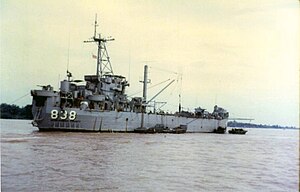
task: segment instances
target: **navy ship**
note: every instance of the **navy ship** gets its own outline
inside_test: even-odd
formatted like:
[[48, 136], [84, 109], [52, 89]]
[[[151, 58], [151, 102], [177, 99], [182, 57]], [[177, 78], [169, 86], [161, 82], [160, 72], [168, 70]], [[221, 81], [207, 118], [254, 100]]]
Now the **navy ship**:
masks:
[[[77, 80], [73, 80], [71, 72], [67, 71], [67, 78], [60, 82], [60, 89], [55, 91], [51, 85], [44, 86], [40, 89], [31, 90], [33, 119], [32, 125], [37, 127], [41, 131], [80, 131], [103, 132], [162, 132], [166, 133], [171, 132], [175, 133], [190, 132], [214, 132], [221, 133], [226, 131], [229, 114], [226, 110], [215, 105], [212, 114], [200, 107], [195, 108], [194, 112], [182, 111], [180, 102], [178, 112], [172, 114], [154, 111], [149, 110], [149, 104], [153, 99], [147, 100], [148, 66], [144, 65], [143, 92], [143, 96], [130, 98], [126, 93], [126, 88], [130, 85], [124, 76], [114, 74], [106, 46], [106, 43], [115, 39], [110, 38], [104, 38], [96, 32], [97, 26], [97, 19], [95, 19], [94, 37], [84, 43], [96, 43], [98, 50], [97, 56], [93, 56], [97, 59], [97, 67], [96, 74], [84, 76], [84, 81]], [[172, 83], [171, 81], [164, 89]]]

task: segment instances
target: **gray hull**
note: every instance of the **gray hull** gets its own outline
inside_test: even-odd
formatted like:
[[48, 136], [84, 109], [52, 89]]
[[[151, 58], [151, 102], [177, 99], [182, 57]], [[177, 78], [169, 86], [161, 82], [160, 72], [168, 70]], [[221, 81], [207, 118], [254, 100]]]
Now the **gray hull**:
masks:
[[67, 117], [66, 119], [61, 119], [59, 116], [55, 119], [51, 117], [51, 111], [55, 110], [60, 111], [60, 108], [51, 108], [46, 111], [43, 111], [39, 117], [39, 120], [36, 120], [37, 125], [40, 130], [58, 130], [81, 131], [109, 132], [133, 132], [137, 128], [141, 127], [142, 116], [144, 116], [144, 127], [148, 128], [153, 127], [158, 124], [162, 124], [167, 128], [173, 128], [178, 127], [181, 125], [187, 125], [187, 132], [212, 132], [219, 127], [226, 128], [227, 123], [227, 119], [217, 120], [218, 119], [195, 118], [179, 117], [174, 115], [160, 114], [153, 114], [141, 113], [127, 112], [105, 111], [82, 110], [75, 108], [66, 108], [65, 110], [68, 115], [72, 111], [76, 111], [76, 117], [71, 120]]

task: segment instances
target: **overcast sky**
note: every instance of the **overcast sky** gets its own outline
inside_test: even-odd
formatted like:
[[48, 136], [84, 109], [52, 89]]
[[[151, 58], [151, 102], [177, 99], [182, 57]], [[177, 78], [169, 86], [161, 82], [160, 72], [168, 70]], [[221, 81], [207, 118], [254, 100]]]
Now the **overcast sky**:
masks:
[[[31, 103], [30, 90], [37, 88], [36, 85], [53, 85], [57, 90], [59, 81], [66, 77], [67, 64], [75, 79], [83, 79], [84, 74], [95, 74], [96, 62], [91, 56], [96, 53], [96, 45], [86, 44], [82, 42], [93, 36], [95, 14], [98, 14], [99, 31], [104, 36], [111, 36], [117, 40], [107, 44], [115, 74], [125, 75], [130, 82], [127, 94], [131, 95], [141, 90], [143, 85], [137, 81], [142, 79], [144, 64], [150, 65], [149, 76], [152, 86], [169, 78], [178, 78], [174, 72], [182, 73], [182, 83], [177, 81], [155, 100], [168, 102], [164, 109], [173, 113], [178, 107], [178, 94], [182, 94], [182, 106], [190, 110], [200, 106], [211, 112], [215, 103], [227, 109], [232, 117], [254, 118], [254, 123], [299, 126], [299, 19], [299, 0], [233, 0], [229, 1], [217, 0], [212, 1], [202, 0], [169, 0], [111, 1], [93, 0], [75, 1], [3, 0], [0, 5], [1, 23], [1, 102], [23, 106]], [[162, 85], [149, 90], [148, 99], [163, 87]]]

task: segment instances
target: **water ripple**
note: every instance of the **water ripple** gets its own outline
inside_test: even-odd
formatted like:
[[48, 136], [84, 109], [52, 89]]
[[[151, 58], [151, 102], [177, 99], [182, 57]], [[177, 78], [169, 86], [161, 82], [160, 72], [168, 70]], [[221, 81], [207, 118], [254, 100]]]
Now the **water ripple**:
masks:
[[1, 120], [1, 175], [3, 191], [298, 191], [299, 181], [298, 173], [299, 169], [299, 132], [292, 130], [269, 130], [249, 129], [248, 135], [186, 134], [181, 135], [161, 134], [144, 135], [140, 134], [106, 133], [38, 132], [24, 121]]

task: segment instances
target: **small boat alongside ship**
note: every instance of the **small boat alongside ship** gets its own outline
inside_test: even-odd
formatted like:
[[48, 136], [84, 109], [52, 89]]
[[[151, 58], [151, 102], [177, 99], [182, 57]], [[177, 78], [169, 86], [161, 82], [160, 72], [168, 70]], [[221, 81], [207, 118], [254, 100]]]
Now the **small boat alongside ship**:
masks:
[[217, 129], [214, 129], [213, 133], [223, 134], [226, 133], [226, 128], [222, 127], [218, 127]]
[[[112, 38], [104, 38], [96, 32], [97, 26], [97, 20], [95, 20], [94, 36], [84, 43], [96, 43], [98, 49], [97, 60], [97, 66], [96, 75], [84, 75], [84, 81], [73, 80], [71, 72], [67, 70], [67, 79], [60, 82], [60, 89], [55, 91], [51, 85], [42, 86], [42, 89], [31, 90], [33, 120], [32, 125], [37, 127], [41, 131], [80, 131], [103, 132], [124, 132], [163, 133], [208, 132], [206, 133], [220, 132], [225, 133], [229, 114], [226, 110], [215, 105], [212, 113], [211, 113], [199, 107], [192, 112], [182, 110], [181, 103], [179, 103], [178, 111], [174, 113], [167, 113], [159, 112], [151, 108], [150, 104], [157, 95], [150, 99], [147, 98], [148, 70], [148, 65], [144, 66], [143, 97], [129, 97], [126, 93], [126, 88], [130, 85], [124, 76], [114, 74], [106, 46], [106, 43], [113, 40]], [[164, 89], [168, 87], [174, 81], [173, 79]]]
[[233, 128], [227, 132], [229, 132], [229, 134], [246, 134], [247, 130], [245, 130], [241, 128]]
[[178, 127], [170, 128], [166, 127], [165, 128], [163, 124], [157, 124], [156, 126], [148, 128], [140, 128], [134, 129], [134, 132], [137, 133], [168, 133], [179, 134], [186, 133], [187, 129], [187, 126], [185, 125], [181, 125]]

